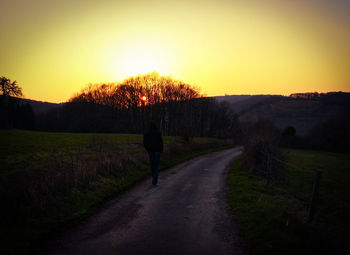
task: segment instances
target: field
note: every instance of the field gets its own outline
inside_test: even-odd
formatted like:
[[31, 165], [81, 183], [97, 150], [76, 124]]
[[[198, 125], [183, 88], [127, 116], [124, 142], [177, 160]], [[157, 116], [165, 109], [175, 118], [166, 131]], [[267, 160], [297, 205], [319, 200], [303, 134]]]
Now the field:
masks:
[[[240, 160], [233, 162], [227, 181], [230, 188], [228, 195], [230, 206], [235, 217], [238, 222], [241, 233], [246, 240], [249, 254], [349, 254], [350, 248], [347, 238], [350, 234], [350, 155], [315, 151], [297, 150], [284, 150], [287, 161], [287, 172], [288, 180], [286, 184], [267, 184], [266, 180], [251, 174], [244, 170]], [[317, 210], [313, 221], [308, 223], [308, 214], [315, 175], [315, 170], [321, 170], [322, 172]]]
[[[110, 134], [85, 134], [36, 132], [13, 130], [9, 131], [3, 130], [0, 134], [0, 196], [2, 207], [0, 214], [2, 218], [0, 237], [2, 241], [1, 248], [8, 253], [20, 253], [28, 249], [36, 250], [35, 246], [42, 246], [42, 241], [75, 224], [98, 209], [99, 205], [140, 180], [149, 177], [148, 157], [142, 145], [142, 135]], [[191, 143], [187, 143], [180, 137], [164, 137], [164, 150], [161, 161], [161, 169], [167, 168], [175, 164], [200, 154], [230, 146], [227, 141], [207, 138], [194, 138]]]

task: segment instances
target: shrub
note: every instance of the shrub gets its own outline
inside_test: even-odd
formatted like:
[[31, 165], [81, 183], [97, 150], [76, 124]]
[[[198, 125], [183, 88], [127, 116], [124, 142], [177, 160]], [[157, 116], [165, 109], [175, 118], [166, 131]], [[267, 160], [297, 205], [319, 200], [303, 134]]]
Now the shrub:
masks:
[[274, 181], [283, 182], [286, 180], [285, 175], [285, 170], [282, 152], [278, 146], [279, 140], [279, 131], [268, 121], [259, 121], [250, 128], [246, 134], [246, 137], [244, 145], [244, 166], [250, 171], [255, 174], [263, 177], [267, 179], [267, 181]]

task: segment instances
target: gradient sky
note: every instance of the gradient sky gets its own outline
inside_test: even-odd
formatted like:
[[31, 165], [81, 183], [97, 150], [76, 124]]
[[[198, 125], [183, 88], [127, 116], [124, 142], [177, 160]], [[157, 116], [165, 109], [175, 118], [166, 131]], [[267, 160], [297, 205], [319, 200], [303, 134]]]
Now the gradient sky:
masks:
[[203, 93], [209, 96], [229, 94], [280, 94], [287, 95], [294, 92], [305, 92], [350, 91], [350, 0], [269, 0], [233, 1], [225, 0], [205, 1], [191, 0], [164, 1], [150, 0], [146, 1], [130, 0], [125, 1], [107, 0], [0, 0], [0, 75], [17, 81], [22, 88], [26, 98], [54, 102], [62, 102], [68, 100], [74, 93], [78, 92], [89, 83], [118, 82], [132, 75], [156, 71], [163, 75], [168, 75], [199, 87]]

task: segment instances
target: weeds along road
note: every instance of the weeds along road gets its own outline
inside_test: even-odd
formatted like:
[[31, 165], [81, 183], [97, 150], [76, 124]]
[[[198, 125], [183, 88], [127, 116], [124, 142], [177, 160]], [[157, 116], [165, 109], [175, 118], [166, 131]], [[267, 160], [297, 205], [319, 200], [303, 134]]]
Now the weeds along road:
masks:
[[145, 180], [107, 204], [95, 215], [91, 217], [69, 233], [50, 244], [46, 254], [122, 254], [242, 254], [240, 238], [236, 235], [236, 228], [226, 205], [225, 196], [225, 179], [230, 161], [241, 153], [239, 147], [227, 150], [208, 154], [183, 163], [160, 173], [159, 180], [159, 186], [154, 189], [151, 185], [151, 179]]

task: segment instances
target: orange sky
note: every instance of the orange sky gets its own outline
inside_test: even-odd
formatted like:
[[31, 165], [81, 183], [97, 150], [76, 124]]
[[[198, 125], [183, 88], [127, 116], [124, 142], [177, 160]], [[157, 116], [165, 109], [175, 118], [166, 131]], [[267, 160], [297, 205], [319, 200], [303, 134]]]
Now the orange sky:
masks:
[[318, 91], [350, 91], [350, 53], [348, 45], [350, 45], [350, 5], [348, 1], [340, 0], [280, 0], [248, 1], [220, 0], [212, 1], [198, 0], [158, 1], [74, 0], [1, 0], [0, 5], [1, 12], [0, 19], [0, 75], [17, 81], [22, 87], [26, 98], [54, 102], [64, 102], [89, 83], [112, 82], [121, 81], [131, 75], [156, 71], [163, 75], [168, 75], [201, 88], [201, 92], [209, 96], [229, 94], [289, 94], [295, 92]]

